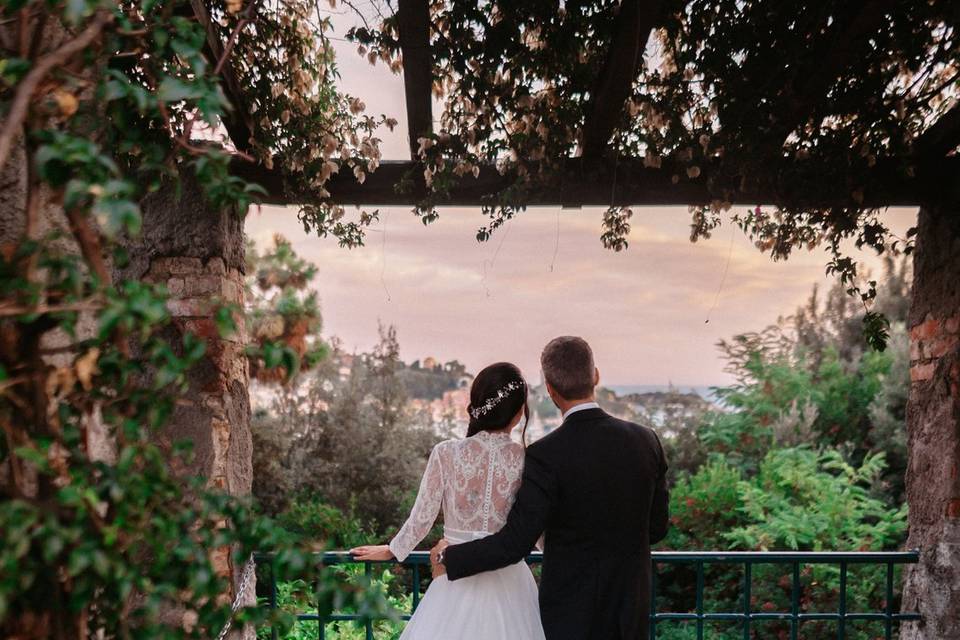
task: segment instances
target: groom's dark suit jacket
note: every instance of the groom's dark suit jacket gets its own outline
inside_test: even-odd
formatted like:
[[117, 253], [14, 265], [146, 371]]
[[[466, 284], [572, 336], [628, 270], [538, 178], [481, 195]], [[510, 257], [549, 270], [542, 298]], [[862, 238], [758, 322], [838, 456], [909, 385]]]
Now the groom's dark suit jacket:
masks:
[[668, 525], [668, 494], [665, 478], [667, 466], [661, 443], [653, 430], [612, 417], [600, 409], [592, 408], [572, 413], [560, 428], [528, 447], [521, 486], [505, 526], [497, 533], [476, 541], [448, 547], [444, 556], [448, 579], [453, 580], [517, 563], [533, 549], [541, 533], [546, 534], [540, 593], [541, 616], [547, 640], [647, 640], [651, 592], [651, 545], [664, 538]]

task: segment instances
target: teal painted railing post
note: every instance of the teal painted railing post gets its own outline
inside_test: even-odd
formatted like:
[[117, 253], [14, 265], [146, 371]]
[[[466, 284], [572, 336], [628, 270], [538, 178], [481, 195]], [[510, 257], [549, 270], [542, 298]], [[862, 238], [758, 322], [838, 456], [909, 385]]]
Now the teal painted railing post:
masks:
[[797, 640], [799, 630], [800, 588], [800, 563], [796, 560], [792, 566], [792, 582], [791, 605], [791, 625], [790, 636], [791, 640]]
[[886, 579], [885, 606], [885, 640], [892, 640], [893, 620], [892, 610], [894, 595], [894, 564], [888, 561], [887, 566]]
[[[365, 624], [365, 628], [366, 634], [365, 633], [366, 640], [374, 640], [373, 631], [373, 624], [371, 620], [367, 620]], [[369, 579], [372, 573], [372, 564], [369, 562], [364, 562], [365, 567], [364, 571], [365, 575]]]
[[[321, 605], [318, 597], [317, 604], [317, 614], [318, 640], [324, 640], [325, 636], [326, 626], [326, 621], [322, 615], [320, 609]], [[318, 576], [318, 588], [319, 584], [320, 576]], [[323, 559], [322, 563], [326, 561]], [[319, 594], [319, 588], [318, 591]]]
[[743, 640], [750, 640], [751, 622], [752, 578], [752, 563], [748, 561], [744, 565], [743, 607]]
[[420, 565], [413, 565], [413, 577], [412, 612], [416, 611], [420, 601], [421, 580], [420, 573]]
[[845, 640], [846, 636], [846, 594], [848, 566], [846, 561], [840, 561], [840, 568], [839, 609], [838, 634], [838, 640]]
[[704, 601], [703, 603], [705, 578], [704, 573], [704, 561], [698, 561], [696, 565], [697, 569], [696, 578], [696, 626], [697, 640], [703, 640], [704, 634]]
[[652, 563], [651, 572], [651, 596], [650, 611], [651, 619], [649, 625], [649, 634], [650, 640], [655, 640], [657, 633], [657, 596], [657, 563], [654, 559]]

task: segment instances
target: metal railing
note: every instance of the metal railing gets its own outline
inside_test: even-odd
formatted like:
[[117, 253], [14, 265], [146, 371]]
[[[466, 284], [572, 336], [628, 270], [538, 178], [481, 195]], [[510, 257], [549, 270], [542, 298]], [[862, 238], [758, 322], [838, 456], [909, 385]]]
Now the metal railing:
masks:
[[[919, 613], [894, 611], [894, 571], [896, 565], [918, 563], [919, 551], [899, 552], [678, 552], [668, 551], [654, 552], [651, 595], [650, 640], [656, 640], [659, 622], [680, 621], [695, 624], [697, 640], [703, 640], [707, 622], [723, 621], [741, 624], [743, 640], [750, 640], [753, 623], [763, 621], [780, 621], [790, 623], [789, 636], [791, 640], [798, 640], [801, 622], [810, 621], [836, 621], [836, 639], [843, 640], [848, 637], [848, 621], [881, 621], [884, 626], [884, 639], [892, 640], [896, 623], [921, 620]], [[751, 601], [753, 590], [753, 570], [756, 565], [789, 565], [792, 571], [790, 611], [755, 611]], [[693, 612], [658, 612], [657, 607], [658, 568], [662, 565], [675, 566], [693, 566], [696, 577], [695, 606]], [[801, 567], [812, 565], [839, 566], [838, 610], [825, 612], [802, 612], [800, 599], [801, 589]], [[705, 569], [707, 565], [743, 566], [741, 610], [729, 612], [707, 612], [704, 605]], [[884, 607], [882, 611], [858, 612], [848, 610], [848, 588], [849, 570], [852, 565], [886, 566]], [[400, 617], [407, 621], [420, 602], [423, 572], [429, 575], [429, 553], [413, 552], [402, 564], [410, 568], [412, 575], [412, 611]], [[339, 613], [322, 616], [318, 613], [297, 613], [298, 621], [317, 621], [319, 640], [325, 638], [327, 624], [361, 620], [360, 615]], [[318, 555], [317, 561], [327, 566], [358, 563], [347, 552], [328, 552]], [[277, 583], [271, 570], [268, 607], [277, 608]], [[373, 621], [366, 620], [365, 625], [366, 639], [374, 640]], [[542, 562], [542, 553], [534, 553], [526, 558], [529, 565]], [[270, 554], [257, 554], [257, 563], [269, 565]], [[372, 564], [392, 564], [364, 562], [365, 575], [372, 575]], [[272, 637], [277, 640], [277, 629], [272, 629]]]

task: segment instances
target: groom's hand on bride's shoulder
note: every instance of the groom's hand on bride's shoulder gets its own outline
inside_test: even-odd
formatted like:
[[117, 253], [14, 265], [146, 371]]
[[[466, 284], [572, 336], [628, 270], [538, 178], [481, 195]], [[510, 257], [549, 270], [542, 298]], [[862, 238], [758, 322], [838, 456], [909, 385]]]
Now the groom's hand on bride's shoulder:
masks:
[[430, 554], [432, 578], [436, 578], [446, 573], [446, 569], [442, 561], [443, 557], [442, 555], [445, 549], [449, 546], [449, 542], [442, 538], [431, 550]]

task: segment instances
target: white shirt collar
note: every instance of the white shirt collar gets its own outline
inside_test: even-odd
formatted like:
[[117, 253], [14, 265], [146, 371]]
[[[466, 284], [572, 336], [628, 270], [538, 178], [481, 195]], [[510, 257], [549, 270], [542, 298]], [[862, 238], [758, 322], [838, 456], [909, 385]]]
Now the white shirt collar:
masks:
[[596, 402], [586, 402], [575, 405], [569, 409], [563, 414], [562, 419], [565, 421], [568, 417], [574, 413], [585, 410], [592, 409], [600, 408], [600, 405]]

